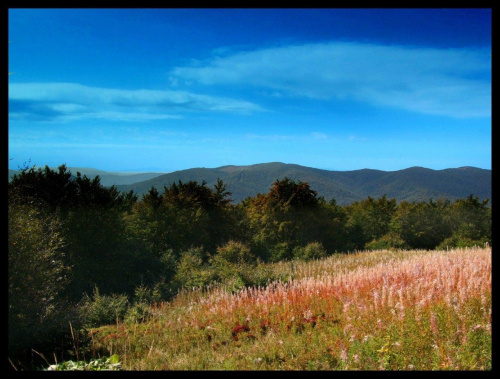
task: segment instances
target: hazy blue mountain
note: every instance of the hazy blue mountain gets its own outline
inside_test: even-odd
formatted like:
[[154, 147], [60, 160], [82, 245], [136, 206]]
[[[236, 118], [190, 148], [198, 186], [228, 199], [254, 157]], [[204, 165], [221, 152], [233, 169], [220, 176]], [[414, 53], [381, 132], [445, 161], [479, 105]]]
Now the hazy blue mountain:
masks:
[[194, 180], [199, 182], [206, 181], [208, 186], [212, 188], [218, 178], [222, 179], [231, 193], [233, 201], [237, 203], [249, 196], [254, 196], [258, 193], [267, 193], [273, 182], [284, 177], [309, 183], [310, 187], [327, 200], [335, 199], [339, 205], [343, 205], [362, 200], [368, 197], [378, 198], [384, 195], [398, 200], [417, 201], [444, 198], [452, 200], [467, 197], [470, 193], [482, 199], [491, 199], [491, 171], [472, 167], [465, 167], [436, 170], [420, 167], [413, 167], [396, 171], [386, 171], [367, 169], [348, 171], [331, 171], [291, 164], [274, 162], [244, 166], [224, 166], [216, 168], [194, 168], [165, 174], [143, 181], [127, 185], [117, 185], [118, 190], [125, 191], [132, 190], [141, 196], [154, 186], [161, 194], [164, 187], [180, 180], [184, 182]]
[[[120, 185], [128, 185], [139, 182], [145, 181], [164, 174], [165, 173], [155, 173], [151, 172], [141, 173], [112, 172], [104, 171], [92, 168], [68, 167], [67, 168], [75, 177], [78, 171], [83, 175], [93, 179], [96, 175], [100, 177], [100, 182], [103, 186]], [[16, 174], [17, 174], [21, 171], [9, 169], [9, 180]], [[57, 170], [57, 166], [50, 169]]]

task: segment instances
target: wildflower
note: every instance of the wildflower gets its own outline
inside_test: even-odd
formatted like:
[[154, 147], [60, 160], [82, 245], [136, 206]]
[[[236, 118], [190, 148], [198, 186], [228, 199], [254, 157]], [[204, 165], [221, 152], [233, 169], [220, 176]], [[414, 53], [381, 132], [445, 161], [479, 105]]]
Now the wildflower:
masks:
[[439, 333], [436, 320], [436, 316], [434, 312], [431, 312], [430, 319], [431, 329], [436, 336]]
[[341, 354], [340, 356], [342, 360], [342, 361], [346, 362], [348, 358], [347, 351], [343, 346], [341, 350]]
[[308, 310], [304, 312], [304, 318], [311, 318], [312, 316], [312, 312], [309, 308]]
[[354, 362], [357, 363], [359, 362], [359, 355], [357, 354], [356, 353], [353, 357]]
[[344, 329], [344, 333], [346, 334], [352, 329], [352, 325], [351, 324], [347, 324]]

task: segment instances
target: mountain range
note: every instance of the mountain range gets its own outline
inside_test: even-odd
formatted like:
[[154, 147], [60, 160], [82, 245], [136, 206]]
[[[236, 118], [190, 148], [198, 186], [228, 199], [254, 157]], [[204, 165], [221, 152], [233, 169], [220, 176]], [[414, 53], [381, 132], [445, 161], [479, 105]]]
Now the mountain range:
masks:
[[[385, 195], [398, 201], [425, 201], [441, 199], [455, 200], [472, 194], [480, 199], [491, 199], [492, 179], [491, 170], [469, 167], [450, 168], [441, 170], [435, 170], [422, 167], [413, 167], [396, 171], [385, 171], [370, 169], [364, 169], [348, 171], [333, 171], [276, 162], [243, 166], [224, 166], [216, 168], [195, 168], [167, 173], [137, 173], [131, 174], [117, 173], [85, 168], [67, 168], [73, 173], [79, 172], [92, 178], [98, 174], [101, 179], [101, 184], [105, 186], [115, 185], [118, 190], [127, 192], [132, 190], [141, 197], [154, 186], [160, 193], [172, 183], [194, 181], [201, 182], [205, 181], [211, 189], [219, 177], [225, 183], [235, 204], [250, 196], [254, 196], [259, 193], [266, 194], [274, 182], [285, 177], [297, 181], [307, 182], [311, 188], [328, 201], [334, 198], [338, 205], [345, 205], [371, 197], [376, 199]], [[9, 179], [16, 171], [9, 170]]]
[[[117, 186], [120, 185], [126, 185], [148, 180], [164, 174], [164, 173], [145, 172], [135, 173], [113, 172], [105, 171], [92, 168], [67, 167], [67, 170], [71, 172], [75, 177], [77, 172], [90, 178], [94, 178], [95, 176], [99, 176], [100, 182], [103, 186], [109, 187], [113, 185]], [[9, 181], [16, 174], [20, 174], [19, 170], [8, 169]], [[57, 171], [57, 167], [51, 167], [51, 169]]]

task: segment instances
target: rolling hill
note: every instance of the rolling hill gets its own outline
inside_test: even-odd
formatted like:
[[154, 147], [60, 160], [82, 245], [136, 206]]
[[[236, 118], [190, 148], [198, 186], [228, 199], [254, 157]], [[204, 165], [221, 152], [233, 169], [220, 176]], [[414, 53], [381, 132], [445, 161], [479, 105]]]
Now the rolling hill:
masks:
[[[154, 172], [139, 173], [109, 172], [91, 168], [67, 167], [67, 168], [74, 176], [78, 172], [90, 178], [94, 178], [97, 174], [100, 178], [100, 182], [103, 186], [122, 185], [128, 185], [139, 182], [145, 181], [164, 174], [165, 173], [152, 173]], [[20, 171], [8, 169], [9, 180], [16, 174], [20, 174]], [[57, 170], [57, 167], [51, 167], [52, 170]]]
[[470, 193], [482, 199], [491, 199], [491, 170], [468, 167], [452, 168], [441, 170], [436, 170], [420, 167], [413, 167], [396, 171], [386, 171], [367, 169], [348, 171], [333, 171], [277, 162], [245, 166], [224, 166], [216, 168], [193, 168], [160, 175], [150, 179], [129, 184], [114, 183], [119, 191], [133, 191], [141, 196], [154, 186], [161, 193], [164, 187], [180, 180], [184, 182], [194, 180], [199, 182], [206, 181], [208, 186], [212, 188], [218, 178], [222, 180], [232, 194], [233, 203], [237, 203], [249, 196], [254, 196], [259, 193], [267, 193], [273, 182], [284, 177], [309, 183], [310, 187], [327, 200], [335, 199], [340, 206], [365, 199], [369, 196], [375, 199], [385, 195], [398, 201], [425, 201], [443, 198], [452, 200], [467, 197]]

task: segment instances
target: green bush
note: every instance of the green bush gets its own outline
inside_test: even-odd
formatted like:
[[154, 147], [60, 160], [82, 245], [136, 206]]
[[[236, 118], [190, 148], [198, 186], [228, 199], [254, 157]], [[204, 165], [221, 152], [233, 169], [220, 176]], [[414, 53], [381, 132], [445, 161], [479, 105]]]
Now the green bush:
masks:
[[256, 257], [251, 253], [249, 248], [244, 244], [240, 242], [234, 241], [230, 241], [223, 246], [217, 248], [217, 256], [231, 263], [251, 263], [256, 261]]
[[135, 323], [136, 322], [144, 322], [149, 320], [152, 316], [150, 304], [144, 303], [136, 303], [129, 307], [126, 313], [124, 318], [125, 322]]
[[248, 269], [241, 270], [240, 274], [246, 286], [262, 286], [260, 287], [266, 286], [269, 282], [276, 281], [280, 280], [284, 282], [288, 280], [289, 276], [281, 274], [276, 273], [273, 269], [271, 265], [262, 262], [258, 262], [256, 266], [249, 267]]
[[294, 255], [293, 250], [293, 246], [291, 243], [287, 242], [282, 242], [276, 244], [272, 246], [269, 253], [271, 262], [278, 262], [284, 260], [288, 260], [293, 259]]
[[204, 262], [205, 253], [202, 247], [190, 248], [188, 251], [181, 253], [181, 257], [177, 266], [177, 271], [172, 281], [172, 285], [174, 289], [187, 288], [196, 288], [206, 286], [215, 280], [214, 272]]
[[133, 301], [133, 305], [129, 306], [124, 318], [126, 322], [144, 322], [148, 320], [152, 317], [151, 306], [153, 303], [157, 303], [161, 301], [163, 297], [161, 292], [161, 287], [162, 283], [157, 283], [152, 289], [147, 286], [143, 285], [136, 287]]
[[126, 295], [119, 295], [113, 294], [109, 295], [101, 295], [97, 287], [95, 287], [92, 298], [86, 294], [79, 306], [79, 312], [83, 328], [91, 328], [114, 323], [118, 321], [123, 321], [129, 307], [129, 302]]
[[365, 245], [365, 250], [374, 250], [395, 249], [406, 249], [409, 247], [402, 238], [398, 234], [392, 233], [388, 233], [378, 239], [375, 239]]
[[162, 267], [162, 275], [168, 279], [172, 278], [175, 274], [177, 270], [178, 260], [178, 258], [172, 249], [168, 249], [160, 254], [160, 260]]
[[311, 242], [305, 246], [301, 246], [294, 248], [293, 253], [294, 259], [309, 261], [315, 259], [319, 259], [327, 257], [327, 253], [322, 244], [318, 242]]
[[486, 243], [491, 244], [487, 237], [485, 237], [479, 240], [474, 240], [468, 237], [462, 236], [458, 234], [454, 234], [454, 235], [446, 239], [439, 245], [438, 245], [437, 249], [458, 248], [472, 247], [477, 246], [485, 246]]

